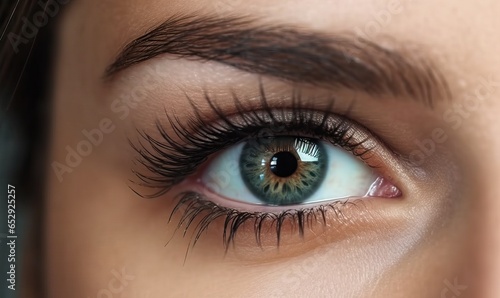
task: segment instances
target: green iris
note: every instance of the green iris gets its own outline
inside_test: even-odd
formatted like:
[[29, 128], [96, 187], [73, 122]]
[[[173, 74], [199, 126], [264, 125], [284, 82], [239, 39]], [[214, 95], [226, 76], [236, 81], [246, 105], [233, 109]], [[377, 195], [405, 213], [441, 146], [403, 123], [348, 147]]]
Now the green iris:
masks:
[[326, 172], [327, 158], [323, 145], [317, 140], [305, 138], [284, 136], [280, 137], [259, 138], [251, 140], [244, 145], [240, 159], [240, 167], [241, 175], [246, 185], [258, 199], [269, 205], [284, 205], [299, 204], [303, 202], [314, 193], [323, 180]]

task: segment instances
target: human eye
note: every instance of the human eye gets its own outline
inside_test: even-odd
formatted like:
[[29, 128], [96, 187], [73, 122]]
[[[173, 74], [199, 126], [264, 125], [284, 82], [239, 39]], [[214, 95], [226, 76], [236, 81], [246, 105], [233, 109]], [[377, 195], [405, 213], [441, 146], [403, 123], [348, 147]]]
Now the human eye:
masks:
[[[274, 108], [267, 105], [265, 94], [261, 92], [262, 105], [258, 108], [246, 106], [235, 96], [236, 111], [228, 114], [214, 104], [209, 96], [205, 97], [211, 109], [212, 117], [207, 117], [193, 105], [193, 116], [187, 124], [172, 116], [166, 115], [170, 134], [159, 120], [156, 126], [156, 137], [142, 130], [139, 140], [131, 143], [139, 155], [137, 163], [143, 170], [134, 169], [138, 179], [137, 187], [132, 187], [140, 195], [152, 198], [168, 196], [176, 198], [168, 221], [177, 220], [177, 228], [184, 227], [184, 235], [193, 224], [195, 228], [192, 240], [193, 245], [210, 226], [220, 230], [225, 248], [235, 241], [236, 233], [241, 227], [249, 227], [255, 235], [256, 245], [261, 245], [263, 237], [269, 239], [269, 233], [275, 233], [275, 244], [279, 247], [283, 229], [295, 230], [302, 236], [306, 229], [318, 224], [328, 225], [329, 214], [344, 218], [343, 208], [371, 198], [399, 198], [403, 192], [385, 175], [382, 153], [388, 151], [379, 140], [361, 125], [348, 118], [348, 111], [343, 115], [297, 103], [308, 101], [300, 98], [295, 98], [291, 107]], [[218, 220], [222, 225], [213, 224]]]
[[[320, 203], [356, 197], [363, 197], [375, 194], [386, 197], [397, 197], [400, 193], [396, 187], [386, 187], [382, 193], [380, 189], [383, 178], [377, 176], [374, 170], [350, 152], [337, 145], [344, 141], [336, 139], [340, 136], [329, 137], [325, 136], [325, 140], [296, 136], [285, 135], [281, 136], [251, 138], [241, 142], [227, 149], [211, 161], [201, 176], [200, 181], [200, 188], [204, 188], [218, 204], [244, 210], [261, 211], [265, 206], [269, 210], [281, 210], [295, 208], [302, 208]], [[350, 132], [347, 126], [344, 132], [339, 133], [344, 136]]]

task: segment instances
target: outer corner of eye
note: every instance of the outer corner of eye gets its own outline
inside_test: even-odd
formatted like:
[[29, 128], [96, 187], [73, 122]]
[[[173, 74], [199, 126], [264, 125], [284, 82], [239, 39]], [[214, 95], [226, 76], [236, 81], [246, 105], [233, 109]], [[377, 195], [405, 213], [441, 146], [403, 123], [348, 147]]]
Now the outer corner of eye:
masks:
[[258, 209], [267, 206], [288, 208], [299, 205], [304, 206], [331, 203], [342, 199], [367, 197], [396, 198], [402, 195], [401, 191], [387, 179], [375, 173], [372, 168], [348, 151], [325, 141], [309, 138], [290, 136], [280, 136], [265, 138], [253, 139], [238, 143], [215, 156], [210, 162], [201, 175], [200, 180], [201, 184], [222, 201], [215, 203], [229, 207], [239, 206], [250, 210], [263, 211]]

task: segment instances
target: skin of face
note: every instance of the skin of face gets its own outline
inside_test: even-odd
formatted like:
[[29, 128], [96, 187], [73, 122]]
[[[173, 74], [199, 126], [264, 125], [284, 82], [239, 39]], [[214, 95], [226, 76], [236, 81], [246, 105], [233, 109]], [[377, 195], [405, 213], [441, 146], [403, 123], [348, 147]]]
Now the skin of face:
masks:
[[[311, 1], [182, 1], [150, 0], [100, 1], [88, 0], [69, 3], [59, 24], [53, 99], [53, 115], [44, 221], [45, 282], [49, 297], [365, 297], [499, 297], [500, 289], [497, 280], [500, 275], [500, 234], [497, 229], [500, 210], [500, 149], [499, 97], [500, 92], [499, 19], [500, 3], [496, 1], [366, 1], [358, 2], [317, 0]], [[397, 156], [387, 157], [383, 167], [404, 194], [403, 200], [377, 200], [367, 203], [366, 211], [346, 210], [350, 225], [331, 218], [327, 226], [314, 228], [302, 238], [286, 233], [279, 249], [273, 246], [270, 235], [262, 250], [252, 243], [252, 231], [242, 231], [233, 248], [224, 255], [220, 225], [215, 224], [185, 256], [190, 238], [174, 232], [176, 222], [168, 224], [172, 194], [149, 200], [138, 197], [128, 186], [134, 153], [126, 141], [139, 129], [151, 131], [166, 107], [186, 122], [190, 106], [184, 94], [189, 94], [204, 110], [201, 87], [222, 95], [231, 87], [241, 94], [256, 95], [256, 76], [215, 62], [191, 61], [162, 56], [138, 64], [120, 73], [110, 82], [103, 82], [103, 72], [124, 45], [175, 14], [251, 15], [269, 24], [289, 24], [328, 34], [351, 32], [388, 46], [403, 47], [406, 55], [431, 56], [449, 83], [452, 99], [439, 101], [432, 110], [412, 100], [386, 98], [384, 102], [375, 100], [377, 95], [363, 94], [352, 109], [352, 117], [377, 135], [403, 156], [407, 156], [434, 138], [432, 149], [422, 166], [414, 169], [402, 166]], [[142, 91], [147, 98], [126, 110], [115, 112], [113, 101]], [[59, 177], [51, 166], [53, 162], [72, 164], [70, 171]], [[277, 92], [288, 89], [287, 84], [269, 77], [265, 84]], [[67, 163], [68, 151], [79, 147], [87, 153]], [[230, 106], [231, 100], [221, 96], [218, 104]], [[436, 132], [444, 131], [446, 141]], [[172, 189], [177, 193], [185, 185]]]

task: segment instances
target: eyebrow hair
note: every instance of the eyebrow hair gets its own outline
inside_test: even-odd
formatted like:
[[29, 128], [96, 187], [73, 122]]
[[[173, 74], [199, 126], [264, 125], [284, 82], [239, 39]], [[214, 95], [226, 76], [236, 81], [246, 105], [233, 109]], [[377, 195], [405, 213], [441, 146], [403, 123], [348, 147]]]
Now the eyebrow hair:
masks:
[[290, 25], [281, 25], [265, 24], [256, 18], [242, 17], [231, 17], [221, 18], [213, 16], [176, 15], [127, 44], [112, 63], [106, 69], [104, 77], [108, 79], [118, 72], [128, 67], [163, 54], [171, 54], [180, 58], [220, 62], [248, 72], [280, 78], [286, 81], [310, 84], [331, 88], [344, 88], [379, 95], [385, 94], [397, 97], [404, 96], [423, 101], [432, 107], [434, 98], [444, 99], [451, 97], [446, 79], [430, 59], [422, 57], [421, 52], [401, 51], [393, 48], [389, 49], [368, 40], [352, 34], [327, 35], [321, 32], [310, 31]]

